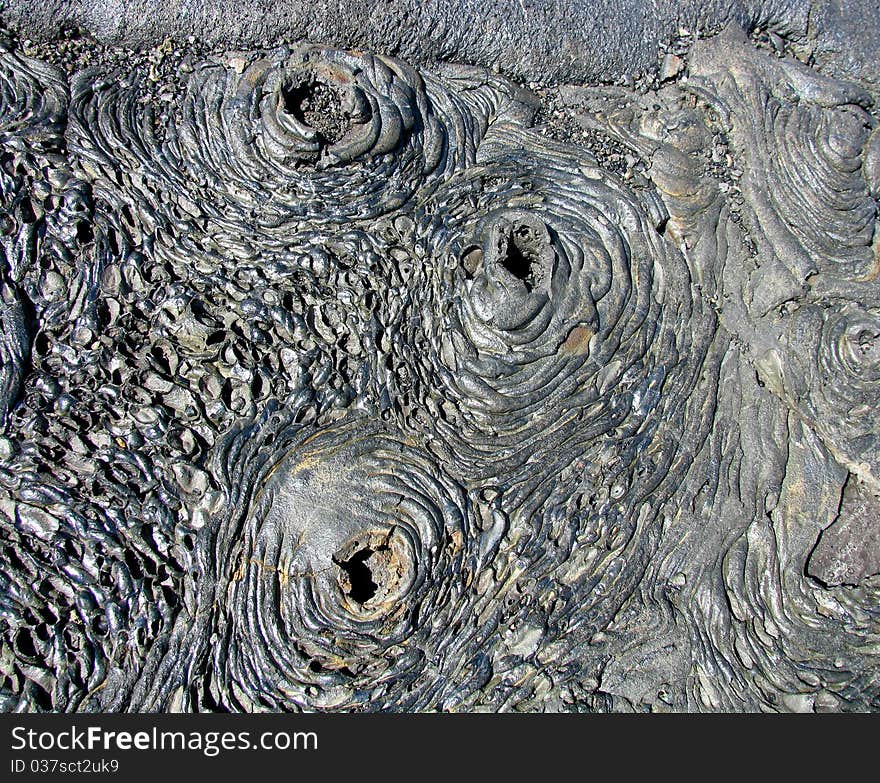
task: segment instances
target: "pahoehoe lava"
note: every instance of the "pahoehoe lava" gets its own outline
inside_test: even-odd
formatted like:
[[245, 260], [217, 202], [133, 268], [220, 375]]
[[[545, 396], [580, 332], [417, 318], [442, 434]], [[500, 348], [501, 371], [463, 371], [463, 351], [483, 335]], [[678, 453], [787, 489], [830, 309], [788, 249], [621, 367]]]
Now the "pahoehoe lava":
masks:
[[[482, 66], [441, 63], [418, 68], [396, 57], [305, 42], [236, 51], [166, 51], [150, 61], [104, 45], [87, 63], [53, 64], [46, 52], [5, 33], [0, 44], [0, 603], [0, 707], [5, 711], [852, 711], [880, 709], [880, 230], [880, 129], [870, 87], [841, 80], [733, 26], [682, 51], [681, 65], [650, 85], [525, 88]], [[573, 133], [548, 132], [545, 102], [552, 99]]]

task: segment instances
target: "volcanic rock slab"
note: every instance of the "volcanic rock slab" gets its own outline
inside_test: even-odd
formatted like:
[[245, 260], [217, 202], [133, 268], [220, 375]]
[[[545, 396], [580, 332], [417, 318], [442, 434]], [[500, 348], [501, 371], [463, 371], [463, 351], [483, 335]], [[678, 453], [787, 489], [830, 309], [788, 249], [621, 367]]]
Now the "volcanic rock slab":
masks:
[[880, 158], [876, 61], [841, 53], [849, 22], [814, 30], [808, 8], [710, 10], [704, 27], [680, 28], [688, 7], [648, 20], [619, 5], [620, 32], [642, 24], [657, 40], [626, 65], [627, 42], [604, 41], [608, 79], [585, 57], [587, 14], [560, 45], [558, 21], [517, 53], [502, 23], [498, 38], [405, 37], [393, 14], [380, 42], [367, 27], [359, 41], [298, 26], [299, 8], [271, 36], [246, 13], [233, 25], [223, 3], [212, 4], [227, 26], [189, 43], [187, 22], [122, 24], [139, 4], [96, 17], [96, 4], [63, 4], [26, 19], [32, 3], [13, 3], [0, 51], [0, 548], [0, 705], [4, 711], [848, 711], [880, 708], [880, 426]]

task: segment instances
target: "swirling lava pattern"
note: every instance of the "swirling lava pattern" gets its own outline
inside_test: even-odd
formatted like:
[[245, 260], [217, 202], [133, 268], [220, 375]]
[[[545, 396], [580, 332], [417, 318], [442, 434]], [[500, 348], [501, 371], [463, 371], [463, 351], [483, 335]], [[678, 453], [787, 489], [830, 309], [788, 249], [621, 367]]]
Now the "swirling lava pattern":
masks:
[[[483, 143], [479, 166], [435, 194], [434, 203], [467, 203], [469, 211], [448, 216], [436, 205], [432, 239], [446, 256], [463, 259], [450, 277], [455, 296], [440, 294], [422, 316], [439, 347], [433, 372], [441, 376], [446, 398], [460, 417], [443, 427], [460, 457], [471, 453], [489, 469], [503, 463], [506, 454], [554, 448], [553, 439], [577, 418], [576, 436], [587, 444], [615, 427], [632, 433], [647, 429], [666, 404], [678, 410], [694, 379], [685, 377], [701, 364], [714, 316], [693, 300], [690, 273], [681, 255], [659, 236], [667, 214], [654, 193], [638, 194], [626, 189], [587, 156], [579, 157], [561, 146], [542, 141], [515, 127], [500, 127]], [[486, 179], [496, 183], [491, 191], [485, 187]]]
[[70, 144], [98, 185], [114, 194], [120, 181], [148, 220], [162, 220], [170, 193], [184, 216], [205, 217], [224, 226], [284, 235], [302, 224], [342, 223], [371, 218], [399, 207], [421, 186], [469, 165], [490, 116], [502, 111], [506, 96], [490, 89], [488, 76], [463, 71], [458, 78], [470, 87], [466, 100], [450, 93], [437, 78], [425, 78], [402, 62], [370, 55], [358, 55], [312, 46], [303, 46], [262, 57], [247, 54], [210, 61], [196, 68], [160, 140], [152, 107], [141, 103], [138, 81], [104, 81], [97, 72], [86, 70], [72, 81]]
[[880, 389], [880, 314], [876, 311], [850, 306], [828, 314], [823, 326], [821, 343], [823, 348], [820, 354], [824, 371], [829, 378], [843, 378], [844, 382], [840, 384], [827, 384], [826, 390], [837, 413], [854, 420], [871, 413], [880, 401], [877, 396]]
[[4, 268], [0, 272], [0, 322], [2, 329], [0, 340], [0, 418], [5, 420], [10, 407], [17, 399], [29, 351], [31, 337], [23, 294], [19, 287], [28, 255], [34, 246], [36, 216], [31, 202], [22, 191], [26, 169], [59, 162], [67, 100], [66, 88], [51, 68], [36, 60], [21, 57], [11, 51], [0, 51], [0, 136], [5, 164], [0, 174], [0, 192], [3, 202], [0, 231], [3, 237]]
[[[474, 508], [463, 488], [443, 473], [414, 444], [368, 422], [353, 420], [315, 432], [293, 425], [281, 429], [278, 421], [270, 419], [261, 429], [239, 433], [227, 447], [235, 452], [227, 467], [235, 486], [252, 489], [239, 493], [233, 514], [246, 513], [219, 526], [215, 561], [218, 565], [219, 606], [215, 632], [222, 641], [216, 648], [214, 666], [236, 698], [236, 706], [247, 710], [298, 707], [425, 707], [440, 697], [469, 635], [472, 643], [471, 614], [482, 599], [475, 595], [473, 580], [480, 557], [480, 529]], [[441, 663], [426, 658], [442, 648], [446, 653]], [[271, 449], [262, 448], [271, 431]]]
[[261, 51], [202, 54], [158, 50], [144, 60], [105, 49], [69, 75], [6, 44], [0, 55], [0, 242], [3, 252], [0, 286], [0, 547], [0, 703], [5, 710], [277, 711], [514, 710], [805, 710], [877, 708], [877, 574], [871, 511], [880, 507], [880, 464], [876, 420], [880, 335], [876, 217], [878, 138], [868, 93], [728, 35], [698, 43], [688, 64], [690, 79], [641, 94], [615, 88], [567, 88], [567, 141], [558, 140], [537, 96], [481, 68], [446, 65], [420, 70], [392, 57], [301, 43]]

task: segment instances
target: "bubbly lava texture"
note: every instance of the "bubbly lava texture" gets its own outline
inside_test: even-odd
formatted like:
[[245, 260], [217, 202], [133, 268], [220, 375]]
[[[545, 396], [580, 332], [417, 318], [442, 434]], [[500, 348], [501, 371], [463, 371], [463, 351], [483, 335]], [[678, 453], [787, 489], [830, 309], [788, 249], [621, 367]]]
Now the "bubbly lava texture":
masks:
[[[393, 57], [305, 43], [185, 57], [175, 68], [176, 89], [162, 91], [156, 64], [105, 54], [66, 70], [5, 41], [0, 52], [0, 708], [29, 711], [827, 711], [880, 709], [880, 229], [880, 134], [870, 94], [731, 30], [696, 43], [652, 89], [564, 85], [540, 96], [481, 67], [445, 64], [419, 69]], [[548, 132], [542, 101], [550, 95], [575, 133]]]

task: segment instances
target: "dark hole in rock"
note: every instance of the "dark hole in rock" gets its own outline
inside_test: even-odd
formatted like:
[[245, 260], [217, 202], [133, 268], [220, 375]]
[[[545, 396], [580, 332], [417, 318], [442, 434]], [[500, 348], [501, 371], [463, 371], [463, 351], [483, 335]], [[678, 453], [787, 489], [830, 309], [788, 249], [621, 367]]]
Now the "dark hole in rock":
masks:
[[114, 256], [120, 255], [120, 247], [116, 232], [108, 228], [106, 233], [107, 243], [110, 253]]
[[312, 660], [309, 664], [309, 668], [312, 672], [317, 673], [321, 673], [325, 670], [323, 666], [318, 660]]
[[533, 262], [537, 261], [529, 249], [530, 230], [524, 226], [519, 226], [505, 238], [505, 244], [499, 262], [512, 275], [523, 282], [528, 290], [532, 290], [536, 284]]
[[53, 710], [54, 704], [51, 694], [41, 686], [33, 681], [28, 681], [28, 694], [38, 708], [47, 712]]
[[143, 577], [143, 573], [136, 557], [127, 549], [124, 556], [125, 563], [132, 578], [136, 579], [140, 579]]
[[26, 197], [22, 199], [19, 210], [20, 219], [22, 223], [34, 223], [37, 219], [30, 199]]
[[19, 652], [25, 657], [30, 658], [34, 658], [38, 657], [37, 651], [33, 639], [29, 630], [25, 629], [20, 629], [16, 638], [16, 646]]
[[82, 34], [79, 28], [75, 25], [65, 22], [60, 26], [59, 33], [60, 37], [70, 40], [77, 40], [81, 38]]
[[44, 356], [48, 354], [50, 349], [50, 342], [48, 337], [45, 333], [41, 332], [36, 337], [34, 341], [34, 352], [39, 356]]
[[170, 374], [171, 372], [170, 366], [164, 353], [159, 346], [154, 345], [149, 352], [153, 358], [161, 369]]
[[82, 244], [87, 244], [93, 241], [93, 232], [89, 223], [85, 221], [78, 221], [76, 227], [76, 232], [77, 240]]
[[366, 562], [375, 552], [370, 546], [359, 550], [347, 560], [339, 563], [340, 568], [345, 572], [348, 577], [350, 588], [347, 594], [359, 604], [363, 604], [376, 594], [378, 586], [372, 579], [372, 572]]
[[281, 96], [283, 110], [318, 133], [320, 141], [329, 145], [335, 144], [344, 137], [351, 127], [350, 117], [342, 110], [342, 99], [337, 89], [319, 81], [282, 85]]
[[99, 326], [104, 327], [109, 326], [112, 320], [112, 312], [106, 302], [102, 300], [97, 303], [96, 310]]
[[206, 346], [212, 346], [217, 345], [223, 343], [226, 339], [226, 330], [218, 330], [211, 333], [207, 338], [205, 342]]

